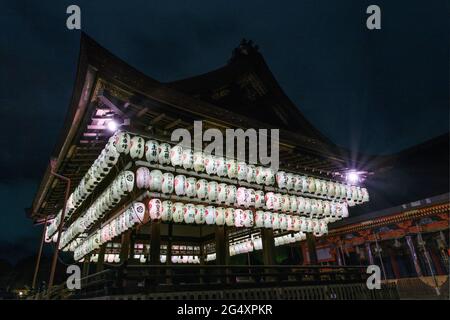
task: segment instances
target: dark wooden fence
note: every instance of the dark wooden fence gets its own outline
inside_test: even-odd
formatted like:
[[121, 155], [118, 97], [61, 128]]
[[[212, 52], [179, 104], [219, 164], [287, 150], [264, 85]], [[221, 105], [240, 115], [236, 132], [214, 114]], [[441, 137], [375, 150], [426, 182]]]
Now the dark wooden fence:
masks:
[[205, 299], [399, 299], [395, 284], [384, 284], [381, 290], [369, 290], [366, 285], [367, 274], [365, 266], [272, 266], [235, 266], [197, 265], [193, 266], [185, 265], [127, 265], [93, 274], [81, 279], [81, 290], [69, 291], [64, 284], [54, 287], [50, 290], [37, 296], [38, 298], [53, 299]]

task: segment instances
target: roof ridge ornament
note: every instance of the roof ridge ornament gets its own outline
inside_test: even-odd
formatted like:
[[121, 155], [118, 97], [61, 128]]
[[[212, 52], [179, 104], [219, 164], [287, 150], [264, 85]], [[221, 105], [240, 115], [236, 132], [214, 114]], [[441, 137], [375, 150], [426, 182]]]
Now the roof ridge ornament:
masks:
[[256, 53], [259, 53], [259, 46], [254, 43], [253, 40], [248, 40], [244, 38], [243, 38], [237, 48], [233, 49], [231, 59], [230, 57], [229, 63], [233, 62], [234, 61], [238, 58], [242, 56], [249, 56]]

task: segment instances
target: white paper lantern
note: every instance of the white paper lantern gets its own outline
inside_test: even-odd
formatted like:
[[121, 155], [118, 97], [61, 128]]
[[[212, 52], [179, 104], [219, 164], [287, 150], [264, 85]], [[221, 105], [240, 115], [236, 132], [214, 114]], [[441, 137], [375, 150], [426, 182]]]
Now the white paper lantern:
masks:
[[167, 222], [171, 221], [172, 219], [172, 211], [173, 203], [170, 201], [163, 201], [162, 204], [161, 220]]
[[264, 215], [264, 227], [267, 228], [272, 228], [272, 223], [273, 219], [272, 214], [273, 216], [272, 212], [265, 212]]
[[255, 200], [254, 204], [255, 208], [263, 208], [265, 203], [264, 196], [265, 196], [263, 191], [260, 190], [256, 190], [255, 193]]
[[146, 189], [150, 188], [150, 172], [148, 168], [146, 167], [141, 167], [137, 169], [136, 174], [136, 184], [139, 189]]
[[257, 166], [259, 167], [256, 167], [255, 178], [255, 182], [258, 184], [265, 184], [265, 168], [261, 166]]
[[265, 173], [265, 179], [264, 177], [265, 184], [266, 186], [270, 186], [274, 184], [275, 182], [275, 173], [273, 169], [271, 168], [266, 168]]
[[272, 212], [272, 228], [275, 230], [280, 229], [280, 225], [279, 214], [274, 212], [273, 214]]
[[196, 178], [192, 177], [188, 177], [186, 180], [185, 185], [185, 195], [192, 198], [197, 196], [196, 183], [197, 182]]
[[216, 168], [216, 173], [219, 177], [223, 177], [227, 176], [228, 172], [227, 165], [225, 160], [223, 157], [217, 156], [216, 158], [215, 156]]
[[184, 205], [182, 203], [178, 202], [177, 202], [173, 204], [172, 209], [172, 218], [175, 223], [179, 223], [183, 222], [184, 218], [184, 214], [183, 209]]
[[254, 222], [256, 227], [259, 228], [263, 228], [264, 226], [264, 211], [263, 211], [260, 210], [255, 212]]
[[227, 189], [226, 191], [227, 186], [225, 183], [222, 183], [218, 184], [217, 202], [220, 203], [225, 203], [227, 199]]
[[116, 150], [120, 153], [128, 154], [129, 153], [131, 140], [130, 135], [124, 132], [121, 132], [117, 134], [115, 144]]
[[225, 212], [225, 222], [227, 226], [234, 226], [235, 224], [235, 215], [234, 217], [235, 209], [233, 208], [227, 208]]
[[200, 199], [205, 199], [207, 196], [208, 185], [207, 181], [203, 179], [199, 179], [196, 183], [196, 189], [197, 197]]
[[195, 222], [195, 206], [192, 204], [186, 204], [183, 208], [184, 218], [184, 222], [188, 224], [191, 224]]
[[188, 170], [193, 169], [194, 161], [194, 155], [192, 150], [184, 148], [183, 150], [182, 157], [182, 165], [184, 169]]
[[132, 159], [139, 159], [143, 158], [145, 149], [145, 142], [143, 138], [139, 136], [133, 136], [135, 137], [131, 138], [130, 147], [130, 152], [129, 152]]
[[282, 171], [278, 171], [276, 174], [276, 181], [279, 188], [286, 188], [287, 182], [287, 176], [286, 172]]
[[161, 171], [159, 170], [152, 170], [150, 173], [150, 190], [153, 191], [161, 191], [162, 187], [162, 183], [163, 175]]
[[256, 167], [253, 165], [247, 165], [247, 173], [246, 178], [247, 182], [251, 183], [255, 182], [256, 178]]
[[236, 201], [237, 189], [235, 185], [227, 185], [226, 188], [226, 201], [224, 201], [228, 204], [234, 204]]
[[167, 172], [163, 174], [161, 187], [161, 191], [166, 194], [169, 194], [173, 192], [174, 188], [174, 175], [171, 173]]
[[247, 164], [244, 162], [239, 162], [237, 166], [237, 176], [238, 180], [246, 180], [247, 178]]
[[183, 148], [179, 145], [175, 145], [177, 146], [173, 146], [170, 151], [170, 159], [171, 165], [175, 167], [180, 165], [181, 167], [183, 158], [182, 159], [183, 153]]
[[210, 175], [215, 175], [217, 171], [216, 163], [215, 158], [214, 156], [209, 154], [204, 156], [204, 165], [206, 173]]
[[243, 226], [248, 228], [253, 227], [254, 223], [254, 221], [253, 212], [250, 210], [244, 210], [242, 213], [242, 222]]
[[158, 220], [161, 218], [162, 208], [162, 204], [160, 199], [151, 199], [148, 203], [149, 214], [151, 219], [154, 220]]
[[216, 208], [213, 206], [207, 206], [205, 209], [205, 213], [204, 220], [206, 223], [206, 224], [211, 225], [216, 223]]
[[215, 223], [220, 226], [225, 224], [225, 215], [226, 209], [222, 207], [218, 207], [217, 209], [216, 207], [216, 216]]
[[182, 175], [176, 175], [174, 179], [174, 188], [176, 195], [180, 196], [185, 195], [186, 191], [185, 190], [186, 180], [186, 176]]
[[195, 208], [195, 215], [194, 219], [196, 224], [201, 224], [205, 223], [205, 207], [202, 205], [196, 205]]
[[227, 170], [227, 174], [230, 179], [234, 179], [237, 178], [237, 164], [236, 160], [232, 159], [227, 159], [226, 162]]
[[202, 172], [205, 170], [204, 161], [204, 154], [201, 152], [196, 152], [194, 153], [193, 164], [194, 170], [197, 172]]
[[157, 141], [153, 140], [148, 140], [145, 144], [145, 156], [147, 161], [151, 163], [153, 163], [158, 162], [158, 154], [159, 144]]
[[207, 185], [207, 197], [210, 202], [214, 202], [217, 200], [218, 196], [218, 183], [215, 181], [210, 181]]
[[171, 146], [167, 143], [161, 143], [158, 147], [158, 162], [163, 165], [167, 165], [171, 164], [170, 159], [170, 154]]

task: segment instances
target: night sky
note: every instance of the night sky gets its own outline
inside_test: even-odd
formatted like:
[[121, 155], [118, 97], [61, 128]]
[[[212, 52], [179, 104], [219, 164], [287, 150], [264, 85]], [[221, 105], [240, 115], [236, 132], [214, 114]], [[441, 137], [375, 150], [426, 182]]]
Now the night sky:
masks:
[[[0, 257], [13, 261], [37, 251], [40, 232], [25, 216], [24, 209], [30, 205], [60, 132], [71, 94], [76, 72], [80, 32], [66, 29], [66, 6], [77, 3], [82, 9], [82, 29], [102, 45], [127, 62], [157, 80], [170, 81], [210, 71], [224, 65], [242, 38], [252, 39], [256, 43], [282, 88], [312, 123], [334, 142], [350, 149], [375, 154], [389, 154], [432, 138], [449, 130], [448, 98], [448, 7], [445, 1], [320, 1], [316, 0], [278, 1], [114, 1], [18, 1], [0, 2], [0, 117], [2, 121], [0, 144], [0, 199], [3, 204], [0, 216]], [[369, 4], [378, 4], [382, 11], [382, 30], [370, 31], [365, 28], [366, 9]]]

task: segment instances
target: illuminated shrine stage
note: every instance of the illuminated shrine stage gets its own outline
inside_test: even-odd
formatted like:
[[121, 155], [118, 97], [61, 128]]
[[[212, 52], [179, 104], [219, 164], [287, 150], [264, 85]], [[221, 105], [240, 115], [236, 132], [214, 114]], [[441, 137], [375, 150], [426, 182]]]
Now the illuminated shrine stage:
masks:
[[[388, 283], [391, 273], [400, 278], [399, 262], [392, 258], [387, 266], [383, 261], [386, 240], [405, 239], [411, 251], [415, 249], [411, 235], [437, 239], [436, 233], [448, 230], [448, 204], [441, 198], [422, 204], [419, 210], [397, 210], [373, 216], [351, 216], [356, 207], [365, 208], [370, 202], [370, 190], [364, 184], [384, 169], [384, 162], [375, 157], [369, 159], [372, 167], [357, 171], [362, 166], [351, 157], [349, 151], [336, 146], [312, 126], [283, 92], [254, 44], [243, 40], [226, 66], [206, 74], [170, 83], [163, 83], [142, 74], [82, 34], [77, 76], [65, 124], [51, 163], [46, 171], [32, 205], [30, 219], [45, 226], [43, 234], [44, 242], [55, 242], [61, 254], [82, 266], [81, 290], [69, 292], [63, 284], [53, 284], [54, 270], [62, 267], [54, 254], [49, 291], [37, 293], [40, 298], [123, 298], [136, 297], [154, 299], [198, 298], [205, 299], [251, 298], [270, 299], [355, 299], [399, 298], [397, 283]], [[202, 120], [203, 129], [279, 129], [279, 171], [259, 163], [251, 165], [247, 159], [226, 158], [176, 146], [169, 138], [173, 129], [183, 128], [193, 133], [195, 120]], [[441, 244], [424, 253], [424, 259], [432, 260], [431, 277], [445, 273], [439, 260], [448, 240], [444, 237]], [[381, 290], [369, 290], [366, 285], [368, 263], [382, 266], [384, 279]], [[420, 257], [413, 261], [417, 275], [428, 275]], [[415, 221], [425, 218], [432, 220], [421, 221], [421, 227], [415, 227]], [[33, 285], [36, 292], [38, 282], [36, 269]]]

